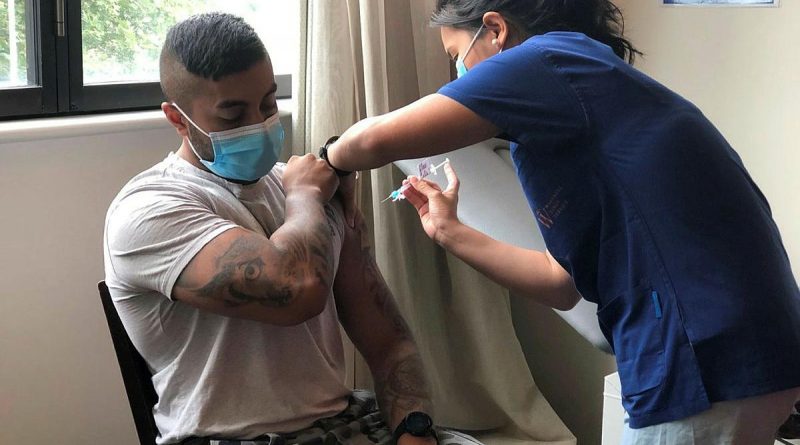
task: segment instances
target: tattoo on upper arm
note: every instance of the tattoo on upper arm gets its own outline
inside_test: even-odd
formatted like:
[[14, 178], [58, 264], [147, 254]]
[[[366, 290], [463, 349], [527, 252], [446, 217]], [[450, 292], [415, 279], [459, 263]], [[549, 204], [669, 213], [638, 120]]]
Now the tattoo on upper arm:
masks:
[[[209, 281], [200, 287], [186, 289], [195, 295], [204, 298], [219, 299], [228, 307], [237, 307], [254, 302], [269, 307], [283, 307], [289, 304], [292, 298], [290, 288], [284, 284], [274, 283], [263, 293], [254, 293], [251, 287], [257, 284], [265, 273], [266, 265], [257, 246], [255, 235], [245, 235], [234, 240], [225, 252], [215, 260], [216, 271]], [[187, 288], [182, 276], [175, 286]]]
[[226, 251], [215, 260], [215, 273], [208, 282], [199, 287], [189, 288], [181, 275], [176, 285], [200, 297], [220, 300], [228, 307], [238, 307], [253, 303], [273, 308], [287, 307], [296, 297], [297, 283], [304, 282], [309, 277], [314, 277], [329, 287], [332, 280], [333, 250], [330, 231], [323, 221], [318, 221], [313, 230], [287, 238], [279, 251], [283, 259], [272, 264], [265, 263], [262, 250], [263, 241], [255, 234], [244, 235], [233, 241]]

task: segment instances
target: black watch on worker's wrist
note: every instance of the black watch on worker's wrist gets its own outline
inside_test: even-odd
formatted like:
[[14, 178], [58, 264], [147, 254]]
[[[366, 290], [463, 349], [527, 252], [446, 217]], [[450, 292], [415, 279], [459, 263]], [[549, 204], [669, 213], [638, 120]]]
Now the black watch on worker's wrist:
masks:
[[408, 414], [395, 429], [393, 436], [395, 443], [404, 434], [409, 434], [416, 437], [432, 437], [439, 443], [438, 437], [434, 428], [434, 424], [432, 418], [424, 412], [415, 411]]
[[337, 141], [339, 137], [337, 136], [333, 136], [327, 140], [325, 144], [320, 148], [319, 153], [319, 158], [325, 160], [330, 167], [334, 170], [338, 177], [342, 177], [350, 175], [353, 172], [339, 169], [332, 165], [328, 157], [328, 149], [330, 145]]

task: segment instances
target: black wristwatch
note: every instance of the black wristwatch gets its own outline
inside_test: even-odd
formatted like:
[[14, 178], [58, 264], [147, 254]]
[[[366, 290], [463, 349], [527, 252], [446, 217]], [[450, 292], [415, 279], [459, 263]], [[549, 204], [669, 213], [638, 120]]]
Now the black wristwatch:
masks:
[[339, 136], [333, 136], [326, 141], [326, 143], [320, 148], [318, 157], [319, 156], [320, 159], [324, 159], [328, 164], [335, 172], [339, 177], [345, 177], [353, 173], [350, 171], [341, 170], [332, 165], [328, 157], [328, 150], [329, 146], [338, 140]]
[[393, 436], [395, 443], [402, 435], [407, 433], [416, 437], [432, 437], [439, 443], [438, 437], [434, 428], [434, 424], [432, 419], [427, 413], [416, 411], [408, 414], [401, 422], [395, 430]]

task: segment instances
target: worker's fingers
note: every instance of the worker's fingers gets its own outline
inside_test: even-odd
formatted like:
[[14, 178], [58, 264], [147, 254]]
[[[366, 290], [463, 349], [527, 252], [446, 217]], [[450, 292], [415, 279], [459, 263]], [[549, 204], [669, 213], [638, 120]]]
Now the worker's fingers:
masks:
[[429, 199], [438, 194], [442, 193], [441, 188], [436, 184], [426, 180], [422, 180], [417, 177], [413, 176], [408, 179], [408, 180], [412, 187], [424, 195]]
[[460, 182], [458, 177], [450, 162], [446, 162], [444, 166], [445, 174], [448, 180], [448, 185], [446, 189], [445, 188], [445, 193], [449, 193], [458, 194], [460, 186]]

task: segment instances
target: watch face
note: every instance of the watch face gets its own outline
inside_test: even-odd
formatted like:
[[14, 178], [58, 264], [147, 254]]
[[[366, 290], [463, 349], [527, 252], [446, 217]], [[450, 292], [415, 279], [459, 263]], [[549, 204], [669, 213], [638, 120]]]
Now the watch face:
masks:
[[433, 426], [430, 416], [421, 412], [411, 412], [406, 419], [406, 428], [409, 433], [416, 436], [427, 435]]

